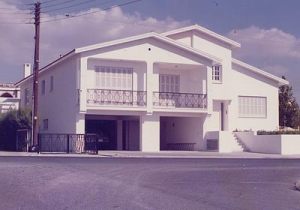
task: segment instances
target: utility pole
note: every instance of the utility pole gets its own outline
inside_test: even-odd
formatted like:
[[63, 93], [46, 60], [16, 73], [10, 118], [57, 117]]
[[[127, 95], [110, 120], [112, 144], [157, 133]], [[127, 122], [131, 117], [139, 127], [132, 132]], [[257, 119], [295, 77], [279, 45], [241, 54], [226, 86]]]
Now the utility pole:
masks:
[[33, 75], [33, 125], [32, 129], [33, 129], [32, 135], [33, 139], [33, 146], [37, 146], [38, 144], [38, 126], [39, 128], [38, 121], [39, 121], [38, 116], [38, 96], [39, 90], [38, 86], [39, 86], [38, 82], [39, 66], [39, 52], [40, 32], [40, 18], [41, 4], [38, 0], [34, 5], [34, 12], [35, 18], [34, 16], [35, 23], [34, 21], [35, 29], [35, 38], [34, 36], [35, 42], [34, 60]]

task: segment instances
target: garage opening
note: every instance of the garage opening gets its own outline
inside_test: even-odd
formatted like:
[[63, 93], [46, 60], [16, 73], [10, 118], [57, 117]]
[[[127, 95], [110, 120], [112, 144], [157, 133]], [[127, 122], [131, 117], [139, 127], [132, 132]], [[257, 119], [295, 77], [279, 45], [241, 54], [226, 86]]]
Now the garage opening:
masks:
[[160, 149], [163, 150], [186, 151], [193, 151], [202, 149], [203, 145], [203, 119], [199, 117], [160, 117]]
[[138, 151], [140, 148], [140, 142], [139, 138], [140, 134], [139, 125], [139, 118], [134, 116], [107, 116], [91, 115], [87, 115], [85, 122], [85, 128], [86, 134], [93, 133], [98, 135], [99, 143], [99, 150], [121, 150]]

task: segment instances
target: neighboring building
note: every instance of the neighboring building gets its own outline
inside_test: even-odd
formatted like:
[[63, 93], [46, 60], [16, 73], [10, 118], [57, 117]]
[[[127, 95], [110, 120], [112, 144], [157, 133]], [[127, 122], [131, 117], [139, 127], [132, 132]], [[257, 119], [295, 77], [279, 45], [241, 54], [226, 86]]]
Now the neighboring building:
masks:
[[15, 86], [14, 84], [8, 83], [3, 83], [1, 84], [0, 85], [0, 113], [4, 113], [10, 110], [19, 108], [20, 98], [20, 89]]
[[[233, 136], [232, 130], [273, 130], [277, 128], [279, 123], [278, 104], [278, 87], [289, 82], [231, 57], [232, 51], [240, 49], [240, 44], [200, 26], [195, 25], [160, 34], [154, 32], [141, 35], [75, 49], [40, 70], [39, 85], [39, 121], [41, 133], [97, 133], [107, 144], [103, 144], [103, 149], [117, 150], [139, 150], [143, 151], [176, 150], [204, 150], [213, 148], [217, 142], [224, 152], [244, 150]], [[31, 107], [32, 75], [25, 78], [17, 83], [21, 90], [21, 106]]]

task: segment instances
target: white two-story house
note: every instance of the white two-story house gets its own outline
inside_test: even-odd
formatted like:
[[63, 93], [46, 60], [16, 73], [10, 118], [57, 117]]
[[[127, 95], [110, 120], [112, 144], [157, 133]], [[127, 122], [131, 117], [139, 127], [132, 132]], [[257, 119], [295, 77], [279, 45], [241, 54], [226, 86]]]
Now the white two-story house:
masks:
[[[198, 25], [194, 25], [160, 34], [154, 32], [117, 40], [74, 49], [68, 53], [40, 70], [39, 85], [39, 117], [40, 133], [72, 133], [77, 134], [96, 133], [104, 140], [103, 149], [114, 150], [136, 150], [153, 152], [163, 150], [206, 150], [218, 143], [221, 151], [236, 151], [242, 149], [231, 133], [235, 130], [273, 130], [277, 128], [279, 123], [278, 104], [278, 86], [289, 83], [287, 81], [233, 58], [232, 51], [240, 49], [240, 44]], [[21, 90], [21, 106], [32, 106], [32, 74], [17, 83]]]

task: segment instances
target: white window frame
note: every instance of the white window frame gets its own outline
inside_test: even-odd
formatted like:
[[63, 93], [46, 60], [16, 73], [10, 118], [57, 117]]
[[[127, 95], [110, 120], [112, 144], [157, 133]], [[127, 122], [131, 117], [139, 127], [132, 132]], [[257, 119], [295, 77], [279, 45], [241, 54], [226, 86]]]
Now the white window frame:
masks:
[[212, 81], [215, 83], [222, 83], [222, 65], [213, 65], [212, 68]]
[[95, 66], [95, 74], [96, 72], [95, 80], [95, 84], [97, 88], [105, 89], [118, 90], [133, 90], [133, 68], [129, 67], [124, 67], [104, 66]]
[[174, 74], [160, 74], [159, 77], [159, 92], [166, 92], [179, 93], [180, 91], [180, 75]]
[[238, 96], [238, 113], [240, 118], [267, 118], [267, 97], [261, 96]]

